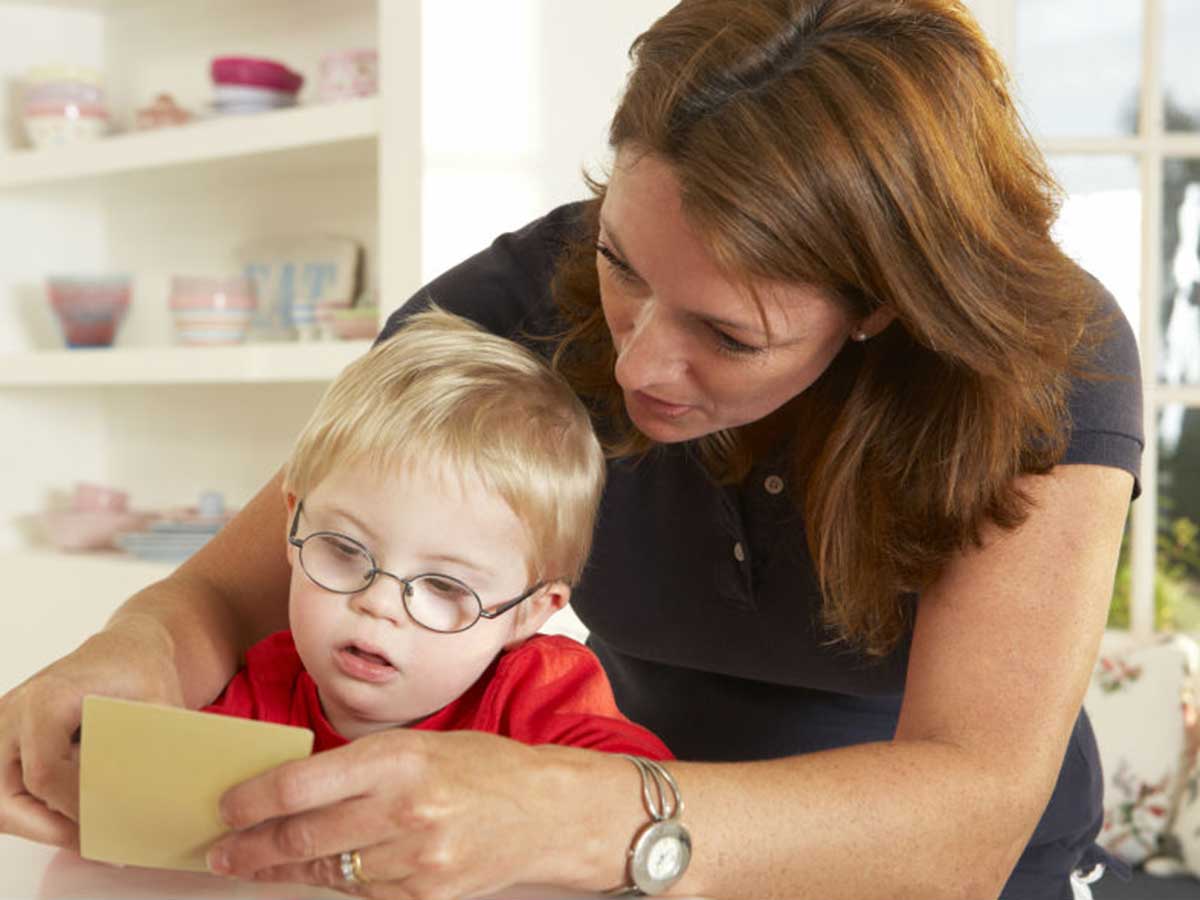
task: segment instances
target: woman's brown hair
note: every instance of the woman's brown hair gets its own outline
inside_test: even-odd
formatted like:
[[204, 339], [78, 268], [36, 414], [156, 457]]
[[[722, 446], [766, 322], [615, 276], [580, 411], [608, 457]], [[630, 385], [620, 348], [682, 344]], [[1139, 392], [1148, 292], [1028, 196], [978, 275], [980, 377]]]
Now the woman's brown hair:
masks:
[[[953, 555], [978, 542], [986, 521], [1011, 530], [1027, 517], [1031, 501], [1015, 486], [1016, 475], [1047, 472], [1065, 452], [1068, 422], [1066, 396], [1072, 373], [1082, 373], [1100, 331], [1089, 321], [1099, 291], [1048, 235], [1057, 211], [1058, 190], [1010, 102], [1005, 69], [962, 4], [951, 0], [683, 0], [636, 40], [630, 52], [635, 65], [610, 130], [611, 147], [664, 159], [678, 179], [685, 213], [725, 272], [749, 285], [766, 280], [818, 285], [859, 320], [882, 305], [896, 314], [892, 325], [865, 344], [848, 343], [821, 378], [793, 401], [794, 494], [808, 525], [808, 542], [824, 595], [823, 618], [836, 636], [873, 655], [891, 651], [911, 626], [911, 595], [932, 583]], [[588, 236], [565, 255], [556, 274], [555, 293], [570, 328], [554, 362], [598, 413], [612, 455], [639, 454], [650, 447], [626, 416], [613, 373], [615, 352], [601, 312], [594, 248], [603, 184], [593, 180]], [[752, 464], [748, 435], [738, 430], [701, 438], [698, 448], [712, 476], [726, 483], [742, 479]]]

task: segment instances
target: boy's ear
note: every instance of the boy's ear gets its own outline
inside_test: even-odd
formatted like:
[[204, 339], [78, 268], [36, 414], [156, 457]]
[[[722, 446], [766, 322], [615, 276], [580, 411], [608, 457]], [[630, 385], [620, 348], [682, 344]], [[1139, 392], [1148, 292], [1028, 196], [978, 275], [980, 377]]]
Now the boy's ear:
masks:
[[[286, 541], [290, 531], [293, 516], [294, 516], [298, 499], [294, 493], [284, 490], [284, 497], [287, 507], [287, 513], [285, 525], [284, 540]], [[290, 544], [286, 545], [289, 561], [292, 562], [292, 558], [295, 547]]]
[[566, 606], [570, 599], [571, 587], [563, 582], [553, 582], [546, 585], [535, 594], [518, 606], [513, 612], [520, 611], [521, 615], [515, 627], [511, 640], [505, 646], [506, 650], [533, 636], [552, 615]]

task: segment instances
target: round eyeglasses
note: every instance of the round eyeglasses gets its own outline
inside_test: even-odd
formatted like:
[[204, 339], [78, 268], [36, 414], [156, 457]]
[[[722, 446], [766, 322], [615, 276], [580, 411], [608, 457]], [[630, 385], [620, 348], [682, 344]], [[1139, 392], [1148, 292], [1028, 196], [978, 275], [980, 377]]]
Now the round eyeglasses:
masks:
[[415, 623], [429, 630], [441, 633], [456, 633], [469, 629], [481, 618], [493, 619], [508, 611], [538, 591], [546, 582], [539, 582], [518, 597], [485, 609], [477, 593], [463, 581], [452, 576], [435, 573], [424, 573], [405, 578], [378, 568], [369, 550], [357, 540], [339, 532], [319, 531], [302, 538], [296, 537], [303, 504], [302, 500], [297, 507], [288, 538], [289, 543], [298, 548], [300, 564], [307, 577], [319, 587], [336, 594], [353, 594], [367, 590], [381, 574], [400, 582], [405, 610]]

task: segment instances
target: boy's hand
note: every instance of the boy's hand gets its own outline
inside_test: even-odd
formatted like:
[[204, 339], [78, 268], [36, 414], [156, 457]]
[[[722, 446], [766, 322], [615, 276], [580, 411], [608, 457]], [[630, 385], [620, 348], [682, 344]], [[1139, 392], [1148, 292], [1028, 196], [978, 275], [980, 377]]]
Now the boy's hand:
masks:
[[39, 672], [0, 698], [0, 832], [72, 849], [78, 848], [79, 731], [83, 696], [97, 694], [181, 705], [182, 693], [169, 651], [161, 638], [132, 620], [114, 628], [94, 635], [72, 653]]
[[[457, 898], [482, 895], [513, 884], [536, 882], [593, 889], [622, 883], [624, 851], [638, 821], [636, 771], [619, 757], [565, 747], [532, 747], [495, 735], [469, 731], [438, 733], [396, 729], [361, 738], [343, 747], [283, 765], [228, 792], [222, 800], [222, 817], [236, 832], [214, 845], [208, 856], [213, 871], [238, 877], [319, 885], [374, 898]], [[618, 795], [618, 809], [628, 806], [629, 824], [583, 795], [590, 776], [608, 765], [629, 784]], [[356, 885], [344, 879], [338, 857], [357, 849], [365, 884]], [[608, 848], [602, 836], [616, 818], [620, 839]]]

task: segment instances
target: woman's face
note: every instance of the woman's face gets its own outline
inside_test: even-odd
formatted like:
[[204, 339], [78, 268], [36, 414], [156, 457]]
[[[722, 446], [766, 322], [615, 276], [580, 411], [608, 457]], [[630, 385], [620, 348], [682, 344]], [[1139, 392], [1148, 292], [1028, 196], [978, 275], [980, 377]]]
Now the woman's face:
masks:
[[662, 444], [683, 441], [760, 420], [803, 391], [821, 375], [860, 323], [852, 320], [839, 304], [814, 288], [792, 283], [757, 283], [769, 327], [770, 342], [759, 313], [746, 288], [725, 277], [684, 216], [677, 181], [669, 165], [651, 155], [620, 152], [603, 201], [597, 255], [602, 308], [618, 354], [614, 372], [632, 422], [644, 435]]

